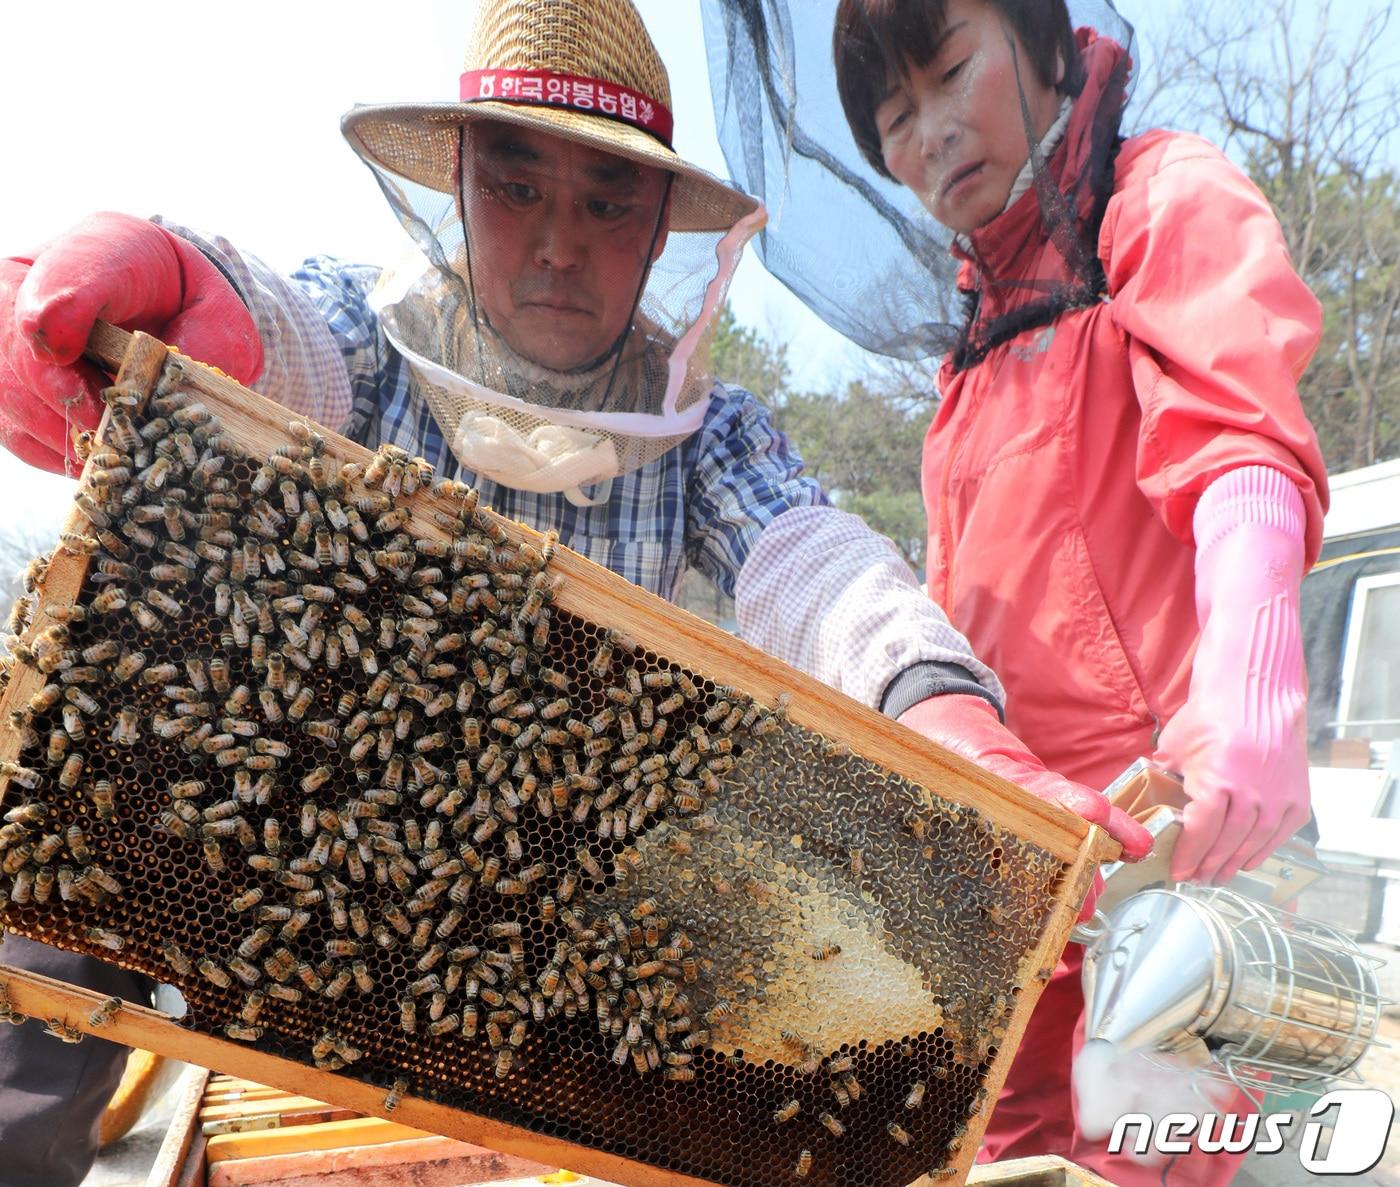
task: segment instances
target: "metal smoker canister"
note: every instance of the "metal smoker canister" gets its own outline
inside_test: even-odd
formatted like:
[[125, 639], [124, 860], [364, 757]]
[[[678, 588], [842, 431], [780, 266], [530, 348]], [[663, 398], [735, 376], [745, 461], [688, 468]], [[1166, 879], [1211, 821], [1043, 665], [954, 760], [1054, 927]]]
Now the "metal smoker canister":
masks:
[[1122, 1051], [1143, 1050], [1185, 1054], [1209, 1072], [1247, 1088], [1275, 1090], [1343, 1076], [1353, 1068], [1373, 1042], [1382, 1005], [1377, 976], [1379, 964], [1342, 933], [1221, 887], [1143, 890], [1118, 904], [1086, 954], [1084, 978], [1088, 1008], [1086, 1039], [1106, 1040]]

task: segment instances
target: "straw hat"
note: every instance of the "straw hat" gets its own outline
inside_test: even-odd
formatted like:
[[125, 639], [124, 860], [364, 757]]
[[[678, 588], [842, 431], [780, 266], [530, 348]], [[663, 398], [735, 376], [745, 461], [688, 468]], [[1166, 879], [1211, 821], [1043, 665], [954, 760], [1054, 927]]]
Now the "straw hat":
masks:
[[371, 165], [445, 193], [455, 193], [458, 127], [466, 121], [490, 119], [531, 127], [674, 173], [671, 228], [675, 231], [723, 231], [758, 207], [755, 200], [679, 157], [670, 146], [670, 88], [666, 70], [631, 0], [483, 0], [463, 67], [461, 103], [356, 106], [341, 119], [341, 130], [357, 153]]

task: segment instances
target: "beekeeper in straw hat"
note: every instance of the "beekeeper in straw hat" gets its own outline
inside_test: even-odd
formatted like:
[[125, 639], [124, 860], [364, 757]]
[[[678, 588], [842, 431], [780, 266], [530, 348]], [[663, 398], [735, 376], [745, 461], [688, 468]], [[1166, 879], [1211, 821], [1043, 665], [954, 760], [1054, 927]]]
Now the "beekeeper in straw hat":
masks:
[[[56, 471], [71, 450], [65, 426], [96, 424], [102, 380], [79, 356], [96, 316], [151, 331], [286, 405], [371, 447], [390, 442], [480, 489], [482, 502], [542, 530], [557, 529], [562, 543], [665, 598], [692, 564], [737, 598], [741, 621], [761, 628], [780, 655], [891, 716], [937, 697], [925, 731], [945, 745], [1102, 824], [1140, 851], [1144, 841], [1095, 794], [1048, 773], [998, 722], [1001, 688], [878, 535], [832, 506], [752, 393], [714, 381], [706, 344], [741, 251], [765, 218], [755, 200], [681, 159], [670, 146], [675, 119], [665, 67], [629, 0], [488, 0], [480, 5], [455, 102], [355, 107], [341, 125], [419, 249], [392, 271], [316, 256], [285, 277], [227, 242], [166, 221], [99, 213], [30, 255], [0, 263], [0, 440], [23, 460]], [[79, 1182], [91, 1159], [95, 1112], [63, 1105], [58, 1142], [50, 1109], [42, 1142], [34, 1134], [36, 1089], [14, 1094], [0, 1088], [0, 1140], [14, 1184]], [[798, 515], [815, 543], [801, 571], [777, 554], [755, 575], [746, 564], [769, 524]], [[54, 1043], [27, 1055], [28, 1027], [0, 1034], [0, 1068], [43, 1065], [42, 1081], [62, 1078]], [[818, 590], [821, 621], [792, 618], [782, 599], [752, 599], [749, 587]], [[54, 975], [81, 980], [80, 959], [29, 945], [26, 958]], [[112, 1073], [100, 1060], [88, 1060], [87, 1081]]]

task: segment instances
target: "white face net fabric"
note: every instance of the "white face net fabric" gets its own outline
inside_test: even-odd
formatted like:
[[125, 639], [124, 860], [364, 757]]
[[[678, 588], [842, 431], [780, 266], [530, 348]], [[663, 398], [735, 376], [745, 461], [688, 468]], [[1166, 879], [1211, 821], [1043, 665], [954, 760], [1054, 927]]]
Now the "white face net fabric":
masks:
[[375, 168], [377, 179], [422, 253], [386, 275], [372, 299], [385, 333], [410, 362], [427, 402], [463, 467], [508, 486], [540, 493], [563, 491], [576, 501], [587, 502], [580, 489], [637, 468], [679, 443], [703, 423], [712, 382], [708, 372], [709, 335], [744, 243], [764, 221], [761, 209], [722, 229], [682, 230], [675, 227], [673, 174], [524, 124], [478, 119], [461, 126], [458, 136], [460, 192], [448, 195]]

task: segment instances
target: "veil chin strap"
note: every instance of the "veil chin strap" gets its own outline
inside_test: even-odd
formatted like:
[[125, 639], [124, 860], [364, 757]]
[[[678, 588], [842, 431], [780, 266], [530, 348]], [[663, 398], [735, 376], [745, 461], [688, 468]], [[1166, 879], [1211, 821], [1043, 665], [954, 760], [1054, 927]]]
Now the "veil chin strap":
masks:
[[598, 483], [593, 484], [597, 491], [594, 497], [590, 498], [584, 495], [582, 486], [574, 486], [563, 492], [565, 498], [571, 505], [581, 508], [586, 508], [600, 505], [606, 502], [610, 498], [613, 482], [613, 478], [607, 478]]

